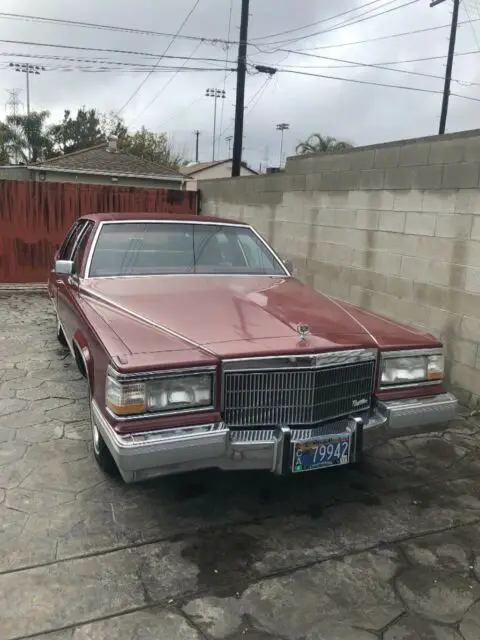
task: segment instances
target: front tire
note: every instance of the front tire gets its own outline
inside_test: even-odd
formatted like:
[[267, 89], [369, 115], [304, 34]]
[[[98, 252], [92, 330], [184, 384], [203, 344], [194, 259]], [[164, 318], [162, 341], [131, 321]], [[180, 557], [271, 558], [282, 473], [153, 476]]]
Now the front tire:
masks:
[[89, 393], [90, 413], [90, 417], [92, 433], [92, 446], [94, 458], [99, 466], [107, 475], [116, 476], [118, 473], [117, 465], [96, 424], [93, 415], [91, 407], [91, 402], [92, 400], [91, 393]]
[[68, 348], [68, 344], [65, 337], [64, 333], [57, 315], [56, 320], [56, 331], [57, 339], [62, 346], [66, 348]]

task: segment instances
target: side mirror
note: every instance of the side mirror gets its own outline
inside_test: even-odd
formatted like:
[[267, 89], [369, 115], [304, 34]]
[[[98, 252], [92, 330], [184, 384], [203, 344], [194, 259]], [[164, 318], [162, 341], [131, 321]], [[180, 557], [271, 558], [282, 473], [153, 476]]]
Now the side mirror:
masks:
[[75, 269], [75, 265], [73, 261], [63, 260], [56, 260], [55, 265], [55, 271], [56, 275], [63, 276], [70, 276], [74, 274]]
[[294, 273], [294, 264], [292, 260], [290, 259], [284, 259], [283, 261], [284, 265], [288, 271], [291, 275]]

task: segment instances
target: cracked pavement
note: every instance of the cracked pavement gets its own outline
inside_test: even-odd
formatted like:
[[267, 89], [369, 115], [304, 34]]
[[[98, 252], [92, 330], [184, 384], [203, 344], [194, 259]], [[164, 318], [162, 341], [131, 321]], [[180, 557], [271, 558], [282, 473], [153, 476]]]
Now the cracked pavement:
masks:
[[443, 435], [407, 438], [375, 449], [360, 467], [281, 478], [262, 473], [223, 474], [211, 471], [162, 479], [140, 485], [126, 485], [102, 475], [92, 458], [85, 384], [70, 356], [56, 341], [53, 309], [44, 294], [0, 294], [0, 638], [6, 640], [35, 637], [44, 640], [410, 640], [479, 640], [480, 630], [480, 420], [463, 411]]

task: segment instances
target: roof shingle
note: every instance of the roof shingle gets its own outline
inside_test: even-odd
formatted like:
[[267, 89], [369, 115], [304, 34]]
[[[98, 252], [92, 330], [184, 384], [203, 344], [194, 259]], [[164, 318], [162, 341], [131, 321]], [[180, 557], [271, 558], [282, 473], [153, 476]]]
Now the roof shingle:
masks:
[[153, 162], [144, 158], [121, 152], [112, 152], [108, 150], [106, 143], [98, 146], [75, 152], [47, 160], [41, 161], [35, 165], [35, 168], [42, 168], [46, 170], [63, 170], [88, 172], [93, 174], [98, 173], [124, 174], [163, 178], [172, 177], [181, 178], [182, 174], [173, 169]]

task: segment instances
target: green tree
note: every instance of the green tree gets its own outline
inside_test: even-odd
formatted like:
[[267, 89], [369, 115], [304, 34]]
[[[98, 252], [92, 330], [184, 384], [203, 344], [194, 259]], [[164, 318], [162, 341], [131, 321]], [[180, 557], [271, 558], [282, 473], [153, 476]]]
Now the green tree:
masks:
[[184, 161], [182, 154], [175, 151], [166, 134], [162, 133], [159, 134], [149, 131], [144, 126], [141, 129], [131, 134], [127, 134], [119, 137], [119, 146], [121, 151], [147, 159], [153, 162], [174, 168], [181, 166]]
[[316, 133], [313, 134], [306, 140], [297, 145], [296, 152], [301, 155], [316, 153], [326, 153], [340, 151], [353, 148], [353, 145], [344, 141], [340, 141], [333, 137], [323, 136], [320, 134]]
[[50, 128], [50, 134], [53, 144], [52, 155], [56, 156], [82, 150], [94, 146], [103, 142], [105, 138], [101, 126], [101, 116], [97, 113], [95, 109], [87, 109], [84, 107], [77, 111], [76, 117], [72, 117], [70, 110], [65, 110], [63, 120], [59, 123], [54, 124]]
[[110, 135], [116, 135], [120, 139], [125, 138], [128, 134], [128, 130], [122, 118], [112, 111], [106, 114], [104, 113], [100, 114], [100, 127], [102, 134], [103, 140], [106, 141]]
[[49, 129], [47, 125], [47, 121], [50, 115], [49, 111], [41, 111], [39, 112], [32, 112], [27, 115], [11, 115], [7, 116], [6, 123], [7, 130], [6, 139], [10, 157], [15, 156], [25, 163], [32, 162], [36, 162], [50, 156], [52, 152], [53, 145]]

